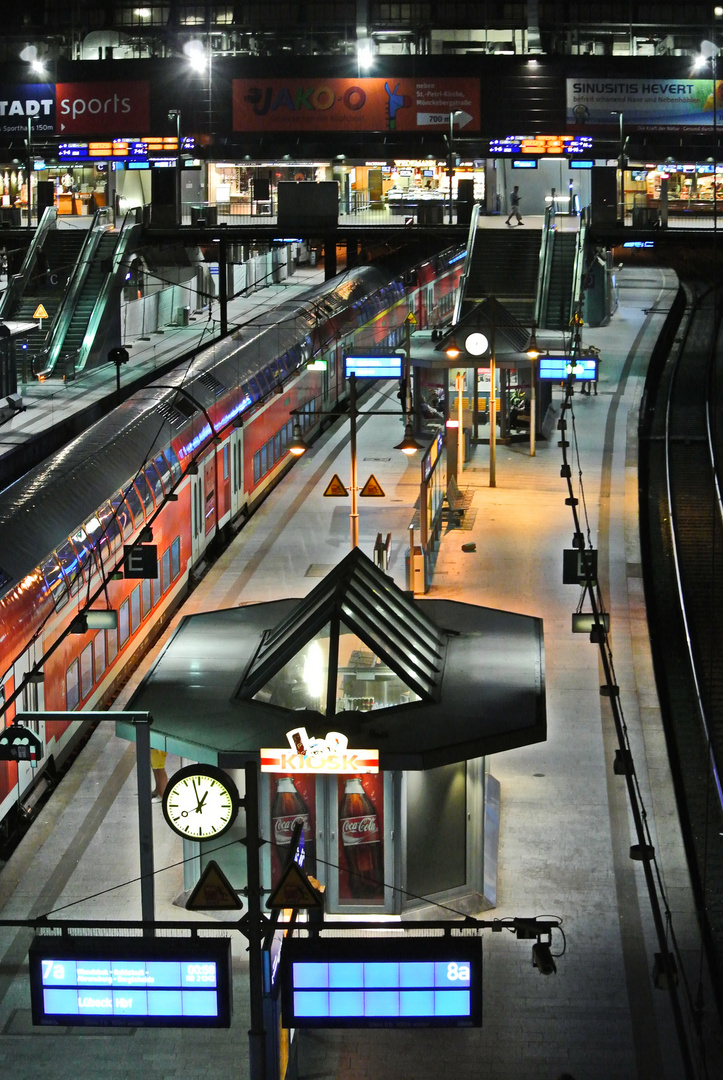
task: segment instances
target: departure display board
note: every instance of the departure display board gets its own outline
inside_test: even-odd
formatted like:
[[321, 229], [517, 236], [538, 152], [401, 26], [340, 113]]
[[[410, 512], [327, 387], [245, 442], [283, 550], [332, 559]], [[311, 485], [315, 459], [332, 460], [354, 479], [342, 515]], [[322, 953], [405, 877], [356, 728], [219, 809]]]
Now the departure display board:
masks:
[[346, 939], [294, 939], [285, 941], [282, 956], [282, 1002], [284, 1025], [288, 1027], [461, 1027], [482, 1026], [482, 954], [480, 938]]
[[39, 936], [34, 939], [29, 951], [32, 1017], [34, 1025], [84, 1026], [229, 1027], [232, 1013], [231, 954], [230, 939], [126, 938], [78, 938]]
[[361, 378], [402, 378], [403, 356], [394, 354], [388, 355], [344, 355], [344, 362], [345, 379], [353, 374]]
[[[81, 143], [77, 142], [58, 144], [58, 160], [66, 162], [90, 162], [96, 160], [124, 160], [130, 162], [146, 162], [155, 155], [178, 154], [178, 138], [174, 137], [147, 138], [143, 140], [117, 139], [100, 142]], [[190, 136], [181, 138], [181, 151], [195, 150], [195, 138]]]
[[586, 136], [560, 135], [562, 136], [510, 136], [502, 140], [490, 140], [489, 151], [491, 155], [507, 155], [528, 154], [540, 156], [549, 155], [566, 155], [579, 154], [592, 151], [592, 137]]
[[593, 381], [598, 379], [598, 361], [596, 357], [579, 357], [574, 359], [566, 356], [540, 356], [538, 362], [538, 375], [541, 380], [565, 381], [571, 374], [575, 380]]

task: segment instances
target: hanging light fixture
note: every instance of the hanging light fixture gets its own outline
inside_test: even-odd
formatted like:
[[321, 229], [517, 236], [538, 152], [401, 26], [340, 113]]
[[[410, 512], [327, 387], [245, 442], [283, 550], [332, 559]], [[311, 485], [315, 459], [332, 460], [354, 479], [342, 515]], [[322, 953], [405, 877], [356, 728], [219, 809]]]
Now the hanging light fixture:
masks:
[[409, 457], [423, 448], [417, 442], [414, 437], [411, 423], [408, 422], [405, 427], [404, 439], [397, 445], [393, 448], [401, 451]]
[[295, 420], [292, 431], [292, 440], [288, 446], [289, 452], [297, 458], [307, 451], [308, 447], [303, 438], [299, 422]]
[[444, 351], [448, 358], [454, 360], [460, 355], [460, 350], [453, 335], [447, 344]]

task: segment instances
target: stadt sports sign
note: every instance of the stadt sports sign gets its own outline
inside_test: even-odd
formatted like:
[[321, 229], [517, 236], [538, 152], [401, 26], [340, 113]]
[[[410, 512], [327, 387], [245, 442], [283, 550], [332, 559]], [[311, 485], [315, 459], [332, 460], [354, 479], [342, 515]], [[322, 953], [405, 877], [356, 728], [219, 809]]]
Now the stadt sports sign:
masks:
[[120, 82], [64, 83], [25, 84], [0, 86], [0, 135], [27, 134], [28, 122], [32, 123], [32, 136], [47, 135], [103, 134], [107, 135], [144, 134], [150, 132], [150, 86], [146, 80]]

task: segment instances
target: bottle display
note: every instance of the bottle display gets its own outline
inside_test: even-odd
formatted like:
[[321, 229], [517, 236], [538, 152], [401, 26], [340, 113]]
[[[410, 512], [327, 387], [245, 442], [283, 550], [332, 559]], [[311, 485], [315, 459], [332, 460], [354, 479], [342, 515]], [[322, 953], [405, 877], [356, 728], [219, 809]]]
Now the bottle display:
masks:
[[[367, 902], [384, 900], [383, 872], [383, 822], [373, 801], [358, 776], [343, 780], [344, 787], [339, 806], [339, 840], [340, 870], [339, 895], [341, 900], [353, 900]], [[380, 804], [383, 789], [379, 789], [377, 797]], [[368, 778], [371, 786], [380, 778]]]
[[316, 871], [315, 844], [315, 823], [307, 799], [311, 799], [313, 806], [313, 787], [306, 793], [306, 799], [292, 776], [280, 776], [277, 781], [275, 791], [272, 797], [271, 820], [272, 860], [272, 884], [277, 884], [288, 857], [294, 826], [300, 820], [303, 826], [304, 857], [303, 868], [306, 873], [314, 875]]

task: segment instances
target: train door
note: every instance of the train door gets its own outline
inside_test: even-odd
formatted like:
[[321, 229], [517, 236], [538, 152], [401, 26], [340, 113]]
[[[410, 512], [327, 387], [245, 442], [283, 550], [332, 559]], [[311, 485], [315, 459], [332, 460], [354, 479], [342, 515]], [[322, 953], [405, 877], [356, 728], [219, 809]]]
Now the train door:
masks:
[[203, 549], [205, 543], [204, 516], [204, 472], [200, 468], [197, 475], [191, 475], [191, 528], [192, 550], [192, 564], [196, 563]]
[[231, 467], [231, 515], [232, 519], [237, 515], [243, 504], [244, 495], [243, 470], [243, 428], [231, 430], [230, 441]]

